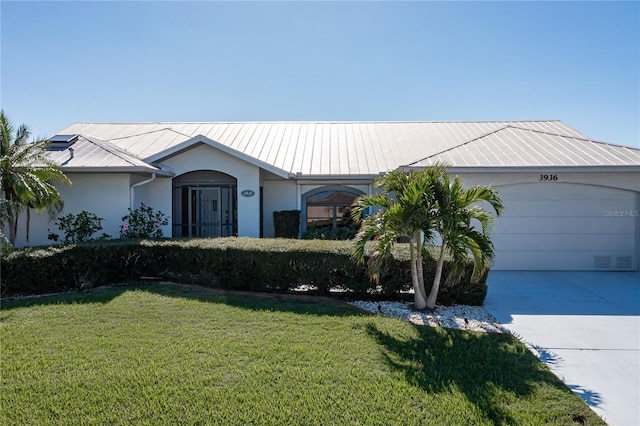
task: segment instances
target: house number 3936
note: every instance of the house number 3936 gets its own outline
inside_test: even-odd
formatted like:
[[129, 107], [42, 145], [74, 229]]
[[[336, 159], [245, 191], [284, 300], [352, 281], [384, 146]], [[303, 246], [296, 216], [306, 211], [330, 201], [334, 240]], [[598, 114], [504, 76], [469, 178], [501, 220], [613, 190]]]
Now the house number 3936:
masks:
[[540, 175], [539, 176], [539, 181], [557, 181], [558, 179], [558, 175], [556, 174], [542, 174]]

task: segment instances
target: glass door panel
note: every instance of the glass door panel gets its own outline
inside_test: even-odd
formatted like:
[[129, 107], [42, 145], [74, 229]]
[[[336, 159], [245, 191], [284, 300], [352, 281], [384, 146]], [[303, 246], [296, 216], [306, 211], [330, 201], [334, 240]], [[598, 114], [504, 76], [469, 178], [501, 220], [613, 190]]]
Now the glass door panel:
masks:
[[195, 237], [217, 237], [221, 235], [220, 210], [220, 188], [190, 188], [189, 222], [190, 236]]

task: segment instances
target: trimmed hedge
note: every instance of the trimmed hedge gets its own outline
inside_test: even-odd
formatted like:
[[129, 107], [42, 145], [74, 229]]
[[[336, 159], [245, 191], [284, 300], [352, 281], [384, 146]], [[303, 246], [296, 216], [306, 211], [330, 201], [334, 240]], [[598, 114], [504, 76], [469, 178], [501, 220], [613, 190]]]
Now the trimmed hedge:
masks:
[[[293, 292], [302, 284], [318, 294], [330, 294], [361, 298], [412, 298], [405, 293], [411, 288], [411, 278], [408, 260], [408, 250], [400, 246], [382, 274], [379, 287], [369, 281], [364, 266], [356, 264], [351, 258], [352, 241], [335, 241], [237, 238], [142, 241], [122, 240], [19, 250], [1, 257], [2, 296], [40, 294], [86, 288], [108, 284], [139, 281], [146, 278], [201, 285], [222, 289], [284, 293]], [[472, 268], [470, 260], [466, 267], [465, 278], [454, 287], [441, 286], [437, 303], [481, 305], [486, 295], [486, 275], [477, 284], [471, 284], [468, 279]], [[426, 256], [424, 269], [427, 286], [433, 281], [435, 262], [432, 256]], [[445, 275], [448, 268], [445, 262]]]
[[326, 226], [309, 228], [302, 234], [301, 239], [309, 240], [313, 239], [324, 240], [352, 240], [356, 235], [359, 229], [357, 226], [343, 226], [335, 228], [330, 225]]

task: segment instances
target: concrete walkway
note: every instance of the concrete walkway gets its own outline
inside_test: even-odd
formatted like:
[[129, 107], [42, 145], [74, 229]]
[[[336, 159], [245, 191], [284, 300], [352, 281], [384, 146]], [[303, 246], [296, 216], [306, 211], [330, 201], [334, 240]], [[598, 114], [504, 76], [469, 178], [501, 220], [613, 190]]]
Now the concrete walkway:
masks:
[[634, 426], [640, 425], [640, 272], [584, 272], [490, 271], [488, 283], [488, 294], [484, 306], [504, 325], [523, 341], [531, 346], [541, 359], [561, 379], [610, 425], [621, 426], [625, 425]]

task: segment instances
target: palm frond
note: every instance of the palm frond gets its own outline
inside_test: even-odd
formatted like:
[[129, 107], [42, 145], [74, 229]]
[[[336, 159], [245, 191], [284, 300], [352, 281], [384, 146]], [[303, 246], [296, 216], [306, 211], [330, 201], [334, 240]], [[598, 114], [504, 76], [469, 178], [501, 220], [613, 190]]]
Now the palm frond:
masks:
[[[47, 211], [51, 218], [62, 209], [62, 197], [53, 183], [70, 183], [70, 181], [59, 168], [47, 155], [46, 149], [49, 143], [45, 140], [28, 141], [31, 134], [29, 126], [22, 124], [16, 130], [2, 110], [0, 116], [0, 181], [2, 185], [3, 197], [7, 202], [2, 211], [2, 221], [9, 224], [10, 232], [10, 242], [14, 243], [18, 217], [20, 213], [25, 207], [34, 207], [38, 212]], [[30, 212], [27, 208], [27, 239], [29, 234]]]

